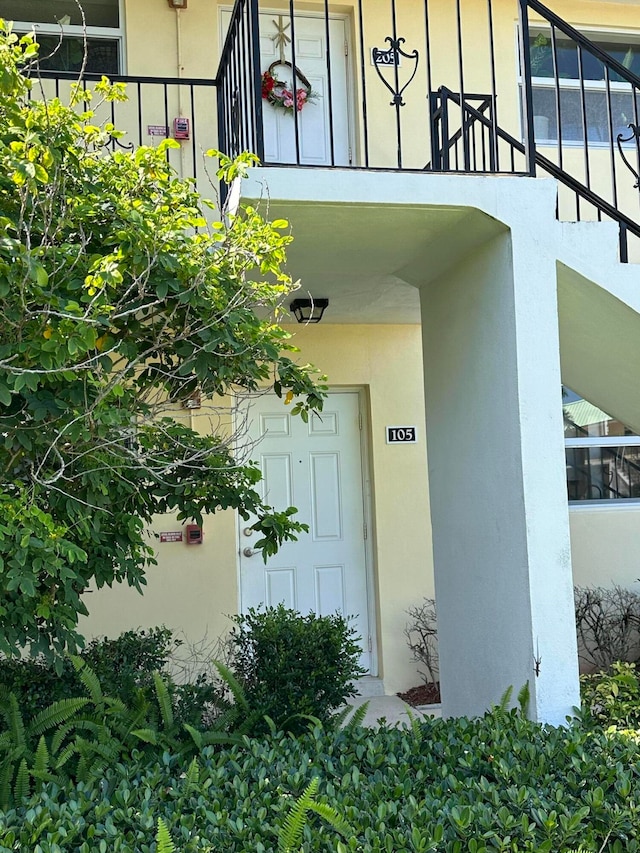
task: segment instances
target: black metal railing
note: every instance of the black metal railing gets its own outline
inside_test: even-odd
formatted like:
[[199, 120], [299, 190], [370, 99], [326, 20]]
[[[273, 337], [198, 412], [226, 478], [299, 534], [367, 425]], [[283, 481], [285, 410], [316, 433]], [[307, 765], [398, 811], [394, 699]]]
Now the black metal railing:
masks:
[[463, 102], [459, 94], [443, 86], [430, 96], [432, 128], [431, 133], [431, 159], [425, 168], [432, 171], [449, 171], [471, 173], [482, 172], [507, 172], [511, 174], [526, 174], [526, 162], [524, 145], [497, 126], [494, 119], [495, 103], [491, 95], [467, 94]]
[[217, 112], [219, 149], [233, 157], [244, 151], [249, 151], [257, 155], [262, 162], [264, 158], [264, 140], [262, 104], [258, 11], [258, 1], [236, 0], [221, 54], [216, 81], [218, 92]]
[[[110, 142], [112, 148], [133, 149], [142, 145], [153, 145], [168, 137], [178, 138], [180, 148], [167, 150], [167, 159], [182, 177], [191, 177], [197, 181], [210, 179], [204, 152], [218, 146], [216, 122], [216, 80], [113, 75], [110, 80], [127, 84], [127, 101], [102, 101], [97, 98], [91, 101], [90, 107], [96, 110], [96, 120], [111, 122], [124, 135]], [[57, 97], [69, 102], [73, 84], [80, 83], [89, 88], [102, 79], [101, 75], [85, 73], [80, 80], [76, 73], [40, 71], [34, 77], [30, 97], [37, 98]]]
[[[460, 95], [459, 120], [465, 121], [468, 92], [488, 92], [494, 149], [497, 139], [499, 92], [508, 97], [513, 80], [500, 80], [496, 70], [493, 0], [488, 0], [482, 16], [474, 0], [455, 0], [448, 11], [438, 6], [437, 25], [433, 20], [430, 0], [410, 5], [390, 0], [386, 12], [355, 0], [351, 17], [334, 12], [324, 0], [321, 14], [309, 17], [301, 0], [288, 0], [282, 12], [275, 15], [266, 0], [236, 0], [217, 74], [223, 103], [219, 108], [221, 141], [232, 154], [245, 147], [257, 153], [266, 164], [423, 170], [432, 153], [436, 87], [441, 85]], [[314, 92], [301, 109], [287, 108], [268, 97], [263, 98], [262, 77], [270, 69], [285, 90]], [[496, 169], [496, 152], [487, 153], [488, 172]], [[282, 146], [277, 150], [270, 142], [275, 125]], [[520, 119], [516, 109], [512, 131], [518, 132]], [[463, 153], [466, 159], [474, 159], [473, 144]], [[467, 136], [461, 136], [461, 145], [467, 146]], [[250, 56], [252, 68], [242, 63]], [[468, 71], [473, 61], [473, 76]]]
[[526, 125], [536, 153], [536, 165], [557, 177], [568, 190], [559, 192], [559, 218], [576, 220], [609, 218], [617, 222], [620, 229], [620, 259], [627, 262], [629, 253], [629, 235], [640, 240], [638, 187], [640, 182], [640, 78], [630, 66], [640, 71], [640, 47], [625, 46], [623, 60], [615, 57], [616, 45], [590, 40], [537, 0], [526, 0], [526, 9], [535, 12], [539, 19], [530, 25], [526, 14], [522, 15], [521, 30], [529, 54], [522, 58], [521, 84]]
[[[495, 129], [493, 124], [481, 109], [466, 103], [464, 110], [465, 121], [461, 127], [442, 144], [444, 129], [449, 124], [448, 111], [448, 102], [459, 103], [459, 95], [445, 91], [441, 96], [442, 107], [434, 116], [434, 136], [436, 149], [427, 168], [432, 168], [433, 163], [447, 166], [440, 170], [470, 173], [487, 171], [486, 138], [495, 136], [502, 154], [500, 161], [505, 172], [504, 161], [512, 174], [527, 174], [527, 145], [499, 127]], [[574, 221], [607, 219], [617, 223], [619, 230], [619, 257], [622, 262], [628, 262], [630, 238], [634, 238], [640, 246], [640, 225], [636, 218], [617, 207], [545, 154], [544, 149], [533, 147], [535, 174], [546, 173], [558, 180], [565, 203], [561, 211], [560, 194], [557, 209], [558, 218]], [[464, 163], [459, 155], [466, 136], [467, 141], [466, 148], [473, 153]], [[566, 210], [567, 193], [575, 199], [575, 211]], [[479, 151], [476, 141], [480, 137], [482, 144]]]
[[632, 499], [640, 499], [640, 446], [627, 444], [611, 446], [596, 445], [590, 444], [582, 446], [567, 446], [566, 451], [568, 498], [572, 501], [580, 501]]

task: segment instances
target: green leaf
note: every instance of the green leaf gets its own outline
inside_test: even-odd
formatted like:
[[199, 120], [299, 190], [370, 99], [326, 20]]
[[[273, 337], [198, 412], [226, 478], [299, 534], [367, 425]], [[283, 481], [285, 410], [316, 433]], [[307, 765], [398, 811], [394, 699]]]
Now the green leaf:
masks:
[[0, 401], [3, 405], [7, 406], [11, 404], [12, 396], [10, 391], [8, 387], [0, 382]]

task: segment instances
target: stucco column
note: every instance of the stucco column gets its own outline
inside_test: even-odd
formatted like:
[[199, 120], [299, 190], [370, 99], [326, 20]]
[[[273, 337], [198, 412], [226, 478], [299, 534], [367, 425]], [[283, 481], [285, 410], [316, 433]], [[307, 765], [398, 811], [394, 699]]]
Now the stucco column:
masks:
[[514, 696], [528, 680], [531, 692], [530, 717], [559, 725], [579, 702], [578, 674], [570, 554], [561, 404], [555, 260], [545, 252], [544, 242], [523, 227], [516, 235], [505, 230], [434, 281], [421, 288], [428, 456], [438, 621], [443, 715], [480, 715], [513, 686]]

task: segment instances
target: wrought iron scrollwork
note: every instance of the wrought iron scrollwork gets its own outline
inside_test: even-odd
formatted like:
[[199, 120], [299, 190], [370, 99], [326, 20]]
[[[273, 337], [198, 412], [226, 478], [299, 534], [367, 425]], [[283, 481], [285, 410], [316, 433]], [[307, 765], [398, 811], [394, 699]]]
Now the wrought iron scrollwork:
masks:
[[[404, 106], [403, 94], [416, 75], [419, 61], [419, 54], [417, 50], [408, 53], [401, 46], [407, 41], [403, 38], [386, 37], [385, 41], [391, 46], [386, 50], [375, 47], [371, 50], [374, 66], [379, 77], [392, 96], [391, 106]], [[400, 56], [415, 62], [412, 74], [404, 85], [400, 88], [397, 72]], [[380, 69], [381, 65], [388, 66], [389, 61], [379, 62], [383, 57], [386, 61], [388, 56], [392, 57], [396, 72], [394, 76], [395, 89], [385, 78]]]
[[118, 138], [112, 135], [109, 135], [109, 138], [103, 143], [102, 148], [110, 148], [114, 151], [116, 146], [121, 149], [127, 151], [132, 152], [135, 150], [135, 146], [133, 142], [126, 144], [121, 143]]
[[640, 153], [640, 125], [630, 124], [627, 126], [631, 132], [631, 135], [625, 136], [621, 133], [618, 134], [616, 139], [619, 152], [622, 159], [625, 164], [635, 177], [636, 181], [634, 185], [636, 189], [640, 188], [640, 174], [631, 164], [625, 155], [622, 145], [622, 143], [630, 142], [635, 139], [636, 148]]

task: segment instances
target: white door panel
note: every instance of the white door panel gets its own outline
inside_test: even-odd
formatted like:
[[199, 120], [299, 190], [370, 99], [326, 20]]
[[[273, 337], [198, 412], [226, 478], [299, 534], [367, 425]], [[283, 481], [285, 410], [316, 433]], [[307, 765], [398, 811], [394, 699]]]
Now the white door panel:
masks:
[[313, 415], [307, 425], [298, 417], [292, 417], [275, 395], [265, 396], [251, 402], [249, 441], [255, 443], [254, 458], [259, 462], [263, 475], [261, 488], [264, 501], [280, 510], [292, 505], [298, 508], [297, 519], [309, 525], [309, 533], [300, 535], [298, 542], [285, 543], [277, 554], [264, 564], [260, 555], [245, 556], [259, 534], [246, 535], [247, 527], [243, 526], [240, 538], [240, 578], [242, 611], [264, 604], [273, 606], [281, 602], [303, 613], [329, 614], [337, 611], [354, 618], [354, 626], [363, 641], [362, 666], [370, 670], [367, 576], [364, 534], [364, 508], [359, 416], [359, 395], [355, 392], [330, 394], [321, 415]]
[[[332, 18], [329, 22], [329, 38], [331, 62], [331, 95], [329, 95], [325, 20], [317, 17], [295, 16], [296, 65], [309, 81], [316, 98], [298, 113], [298, 140], [301, 165], [331, 165], [331, 115], [333, 119], [333, 156], [335, 165], [349, 165], [349, 136], [345, 20]], [[265, 146], [265, 160], [269, 162], [292, 163], [297, 161], [294, 116], [263, 101], [263, 119]], [[260, 18], [260, 37], [262, 72], [280, 58], [280, 49], [270, 36], [277, 32], [279, 17], [271, 13], [261, 13]], [[292, 86], [293, 80], [292, 70], [285, 66], [275, 66], [273, 75]], [[292, 62], [291, 44], [286, 46], [284, 54], [287, 61]], [[283, 14], [282, 19], [285, 25], [290, 21]]]
[[[333, 136], [333, 164], [340, 166], [350, 165], [350, 126], [346, 45], [346, 21], [342, 18], [330, 18], [329, 23], [329, 52], [327, 52], [327, 34], [324, 18], [319, 16], [295, 15], [295, 51], [297, 67], [308, 80], [316, 97], [298, 113], [298, 146], [301, 165], [332, 165], [331, 137]], [[294, 117], [290, 114], [262, 100], [265, 162], [288, 164], [298, 162], [297, 156]], [[281, 16], [284, 26], [290, 23], [289, 15], [276, 12], [261, 12], [259, 16], [261, 73], [266, 71], [273, 62], [281, 59], [280, 48], [272, 38], [277, 32]], [[286, 66], [276, 66], [273, 70], [274, 76], [291, 86], [293, 82], [292, 69]], [[223, 37], [228, 28], [231, 17], [230, 11], [224, 9], [221, 14]], [[284, 53], [286, 61], [292, 62], [291, 44], [287, 44]], [[331, 94], [329, 94], [327, 53], [331, 61]], [[291, 36], [290, 24], [285, 34]]]

